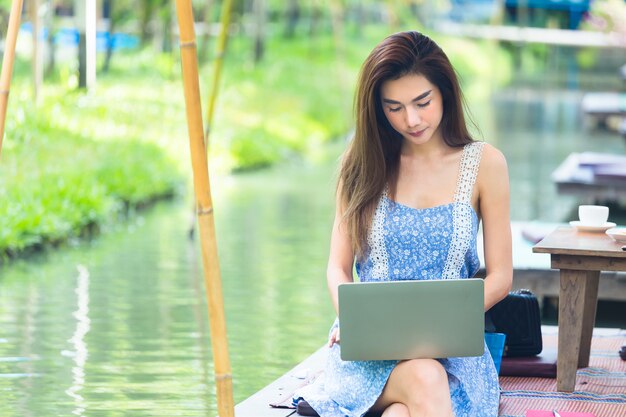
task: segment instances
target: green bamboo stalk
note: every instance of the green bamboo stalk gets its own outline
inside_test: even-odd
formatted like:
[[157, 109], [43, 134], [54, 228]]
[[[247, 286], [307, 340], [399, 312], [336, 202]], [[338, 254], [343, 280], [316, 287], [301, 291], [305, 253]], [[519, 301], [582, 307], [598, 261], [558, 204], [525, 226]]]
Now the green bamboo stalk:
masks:
[[216, 100], [218, 93], [225, 52], [228, 38], [232, 6], [232, 0], [225, 0], [222, 2], [221, 17], [221, 28], [216, 53], [216, 58], [214, 62], [214, 69], [211, 90], [209, 94], [208, 107], [206, 121], [205, 141], [208, 150], [210, 130], [212, 126], [212, 121]]

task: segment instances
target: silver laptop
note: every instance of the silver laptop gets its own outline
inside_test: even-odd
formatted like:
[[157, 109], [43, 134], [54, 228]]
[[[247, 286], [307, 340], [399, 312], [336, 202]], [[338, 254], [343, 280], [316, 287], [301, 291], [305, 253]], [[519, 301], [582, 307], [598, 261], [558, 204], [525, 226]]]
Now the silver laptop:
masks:
[[464, 279], [394, 281], [340, 284], [339, 291], [340, 348], [342, 360], [397, 360], [421, 358], [436, 358], [470, 356], [481, 356], [484, 352], [484, 283], [482, 279]]

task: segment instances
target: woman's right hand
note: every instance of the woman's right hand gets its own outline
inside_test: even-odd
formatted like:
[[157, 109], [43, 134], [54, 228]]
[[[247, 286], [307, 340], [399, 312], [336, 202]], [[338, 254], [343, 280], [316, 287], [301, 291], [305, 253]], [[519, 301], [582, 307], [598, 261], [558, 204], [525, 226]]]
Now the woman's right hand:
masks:
[[336, 327], [332, 332], [330, 336], [328, 346], [331, 347], [336, 343], [337, 344], [341, 343], [340, 342], [340, 332], [339, 327]]

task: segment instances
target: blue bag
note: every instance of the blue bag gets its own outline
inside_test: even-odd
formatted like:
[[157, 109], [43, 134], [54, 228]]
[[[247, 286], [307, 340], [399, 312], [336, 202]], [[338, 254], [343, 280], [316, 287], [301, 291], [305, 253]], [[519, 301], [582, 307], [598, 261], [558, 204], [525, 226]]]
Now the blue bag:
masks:
[[499, 375], [500, 371], [500, 367], [504, 350], [505, 342], [506, 338], [506, 334], [502, 333], [491, 333], [485, 332], [485, 341], [494, 362], [496, 370]]

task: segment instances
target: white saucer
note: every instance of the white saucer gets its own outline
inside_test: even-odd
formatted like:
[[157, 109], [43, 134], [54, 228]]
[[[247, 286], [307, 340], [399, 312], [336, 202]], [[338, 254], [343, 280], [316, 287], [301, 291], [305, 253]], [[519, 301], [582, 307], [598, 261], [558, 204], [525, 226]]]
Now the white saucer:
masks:
[[618, 227], [607, 230], [606, 233], [608, 235], [616, 241], [616, 242], [624, 244], [626, 243], [626, 228], [621, 227]]
[[588, 232], [605, 232], [610, 229], [616, 226], [616, 224], [612, 222], [606, 222], [602, 225], [598, 226], [588, 225], [583, 224], [579, 221], [570, 221], [569, 224], [574, 227], [579, 231]]

